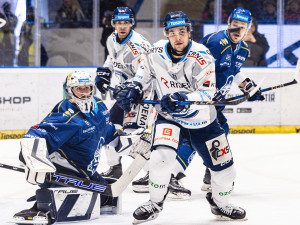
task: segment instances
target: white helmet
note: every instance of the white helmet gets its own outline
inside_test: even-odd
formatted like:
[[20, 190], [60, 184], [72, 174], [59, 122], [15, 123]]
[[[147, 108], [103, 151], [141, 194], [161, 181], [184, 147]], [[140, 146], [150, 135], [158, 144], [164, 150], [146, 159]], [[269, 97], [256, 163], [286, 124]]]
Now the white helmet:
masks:
[[93, 108], [93, 97], [95, 93], [96, 90], [94, 81], [89, 73], [82, 71], [74, 71], [67, 76], [65, 86], [66, 95], [70, 102], [76, 104], [82, 113], [89, 113]]

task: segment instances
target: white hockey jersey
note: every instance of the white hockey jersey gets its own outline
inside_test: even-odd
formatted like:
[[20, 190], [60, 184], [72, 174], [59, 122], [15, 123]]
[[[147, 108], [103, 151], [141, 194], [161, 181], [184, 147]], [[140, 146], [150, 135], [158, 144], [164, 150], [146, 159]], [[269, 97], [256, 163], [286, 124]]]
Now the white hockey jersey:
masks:
[[[154, 88], [159, 100], [165, 95], [176, 92], [186, 92], [189, 101], [211, 101], [216, 91], [215, 65], [214, 62], [215, 60], [206, 47], [193, 41], [190, 41], [188, 51], [184, 57], [177, 63], [173, 63], [167, 51], [168, 40], [161, 40], [154, 44], [147, 52], [147, 56], [142, 57], [142, 61], [136, 74], [133, 80], [141, 83], [145, 88], [149, 82], [154, 82]], [[201, 128], [207, 126], [216, 119], [216, 111], [214, 106], [210, 105], [192, 105], [187, 112], [181, 113], [167, 114], [162, 112], [160, 107], [158, 105], [156, 108], [160, 115], [169, 120], [174, 121], [186, 128], [195, 129]]]
[[123, 83], [125, 80], [130, 79], [135, 76], [141, 56], [151, 47], [150, 43], [142, 35], [138, 33], [132, 30], [127, 37], [122, 43], [118, 43], [116, 39], [116, 33], [114, 32], [108, 37], [107, 42], [107, 46], [109, 54], [103, 66], [109, 68], [115, 76], [119, 79], [119, 83]]

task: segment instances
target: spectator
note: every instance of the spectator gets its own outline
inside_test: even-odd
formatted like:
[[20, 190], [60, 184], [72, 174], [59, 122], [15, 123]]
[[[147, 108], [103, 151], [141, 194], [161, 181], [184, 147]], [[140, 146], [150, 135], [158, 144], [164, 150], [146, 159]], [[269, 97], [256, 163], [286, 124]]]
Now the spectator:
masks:
[[247, 44], [249, 48], [249, 55], [247, 59], [244, 64], [244, 66], [249, 67], [267, 66], [266, 55], [267, 51], [269, 50], [269, 46], [267, 41], [263, 34], [258, 33], [257, 28], [257, 23], [256, 19], [253, 18], [252, 26], [251, 27], [248, 33], [244, 39], [244, 40]]
[[273, 24], [277, 23], [277, 18], [276, 3], [272, 1], [265, 1], [263, 5], [263, 9], [260, 15], [259, 19], [260, 23], [269, 24]]
[[83, 13], [77, 0], [63, 0], [63, 3], [60, 9], [58, 10], [56, 18], [56, 22], [60, 23], [60, 27], [63, 28], [76, 28], [80, 27], [81, 24], [80, 23], [84, 18], [85, 20], [85, 16]]
[[[214, 23], [214, 1], [208, 1], [205, 9], [203, 14], [202, 15], [202, 20], [207, 20], [207, 23]], [[222, 9], [222, 21], [226, 21], [228, 18], [228, 16], [223, 8]]]
[[0, 12], [0, 18], [4, 19], [6, 22], [5, 26], [3, 26], [0, 30], [0, 66], [13, 66], [13, 64], [15, 56], [15, 40], [14, 31], [16, 27], [18, 20], [16, 16], [11, 12], [11, 4], [7, 2], [4, 2], [2, 6], [3, 12], [4, 13]]
[[[31, 7], [27, 10], [27, 18], [25, 22], [23, 24], [21, 29], [20, 38], [20, 49], [18, 57], [18, 65], [21, 66], [35, 66], [35, 45], [33, 37], [34, 35], [34, 21], [35, 17], [34, 13], [34, 9], [35, 8]], [[41, 43], [41, 60], [40, 65], [45, 67], [48, 59], [48, 56], [46, 51], [43, 45]], [[41, 28], [45, 28], [43, 24], [44, 20], [42, 17], [40, 20], [41, 24]]]
[[113, 13], [113, 11], [110, 11], [108, 10], [104, 12], [104, 15], [102, 21], [103, 26], [103, 30], [100, 42], [104, 46], [105, 50], [105, 59], [107, 58], [108, 54], [108, 50], [106, 44], [107, 38], [111, 35], [114, 30], [114, 29], [111, 24], [112, 17]]
[[300, 5], [299, 0], [293, 0], [287, 5], [285, 15], [285, 19], [287, 24], [299, 24], [300, 18]]

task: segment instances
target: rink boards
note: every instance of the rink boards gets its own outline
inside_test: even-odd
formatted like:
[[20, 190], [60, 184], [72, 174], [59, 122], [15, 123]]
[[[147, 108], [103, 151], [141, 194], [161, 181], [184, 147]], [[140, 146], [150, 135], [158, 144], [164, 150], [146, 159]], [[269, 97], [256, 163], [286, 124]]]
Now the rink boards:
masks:
[[[0, 70], [1, 79], [0, 86], [1, 90], [0, 99], [0, 116], [1, 120], [0, 133], [0, 139], [10, 139], [21, 138], [24, 133], [33, 125], [41, 121], [64, 96], [62, 85], [67, 74], [77, 69], [84, 70], [91, 73], [94, 77], [96, 68], [90, 67], [86, 68], [82, 67], [80, 68], [26, 68], [4, 69]], [[300, 133], [300, 105], [296, 104], [300, 98], [300, 86], [297, 84], [292, 86], [270, 91], [264, 93], [265, 99], [263, 102], [246, 102], [236, 106], [229, 106], [225, 108], [224, 112], [229, 124], [231, 128], [230, 133]], [[243, 70], [247, 75], [258, 83], [264, 76], [265, 78], [262, 88], [278, 85], [282, 83], [292, 81], [295, 69], [289, 68], [284, 69], [266, 68], [248, 68]], [[111, 93], [102, 97], [108, 108], [112, 107]], [[228, 96], [230, 97], [241, 93], [237, 87], [234, 85]], [[99, 92], [97, 96], [101, 97]], [[114, 79], [113, 83], [117, 83]]]

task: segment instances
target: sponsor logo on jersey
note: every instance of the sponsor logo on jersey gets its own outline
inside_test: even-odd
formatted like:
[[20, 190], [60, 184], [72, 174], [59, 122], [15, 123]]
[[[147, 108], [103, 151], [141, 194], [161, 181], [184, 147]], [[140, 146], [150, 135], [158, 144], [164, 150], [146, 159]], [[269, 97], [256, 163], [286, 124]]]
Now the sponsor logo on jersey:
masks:
[[169, 88], [171, 87], [168, 86], [168, 82], [165, 78], [161, 77], [161, 81], [164, 85], [165, 84], [166, 87]]
[[71, 116], [71, 113], [69, 111], [65, 111], [63, 114], [63, 116]]
[[195, 58], [197, 62], [201, 65], [207, 64], [207, 63], [202, 56], [201, 53], [193, 51], [190, 51], [188, 55], [186, 56], [188, 57]]
[[121, 64], [122, 63], [114, 62], [113, 65], [113, 67], [121, 69], [126, 69], [126, 66]]
[[170, 136], [172, 136], [172, 129], [168, 128], [164, 128], [163, 131], [163, 135]]
[[94, 126], [92, 127], [91, 127], [85, 130], [83, 130], [83, 133], [87, 133], [88, 131], [88, 133], [92, 132], [97, 128]]
[[58, 130], [59, 129], [52, 124], [54, 123], [49, 123], [49, 124], [54, 130]]
[[134, 55], [138, 55], [139, 53], [135, 45], [130, 41], [129, 41], [126, 43], [127, 45], [130, 49], [133, 54]]
[[209, 70], [211, 71], [206, 71], [205, 75], [206, 73], [206, 76], [208, 76], [213, 73], [215, 73], [215, 71], [213, 70]]
[[170, 81], [170, 86], [173, 88], [191, 88], [191, 84], [189, 82], [183, 83], [176, 82], [174, 81]]
[[243, 56], [237, 55], [237, 59], [244, 61], [247, 59]]
[[221, 38], [220, 43], [222, 46], [226, 46], [228, 43], [227, 39], [222, 39]]
[[147, 52], [148, 54], [155, 53], [162, 53], [163, 51], [163, 47], [154, 47], [150, 48]]
[[210, 85], [210, 81], [207, 81], [203, 83], [204, 88], [205, 87], [209, 87]]

